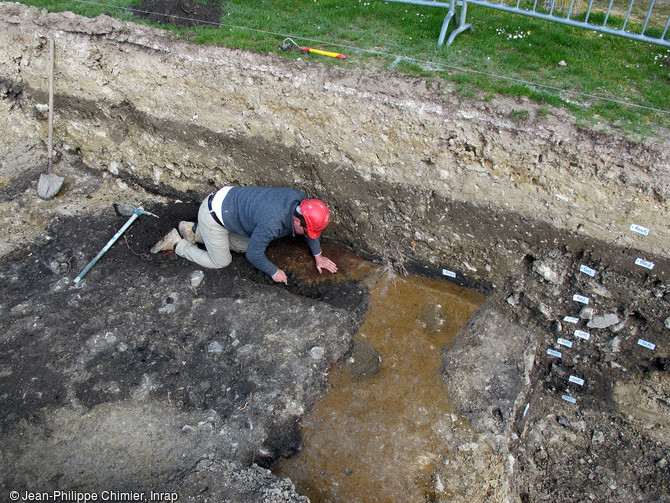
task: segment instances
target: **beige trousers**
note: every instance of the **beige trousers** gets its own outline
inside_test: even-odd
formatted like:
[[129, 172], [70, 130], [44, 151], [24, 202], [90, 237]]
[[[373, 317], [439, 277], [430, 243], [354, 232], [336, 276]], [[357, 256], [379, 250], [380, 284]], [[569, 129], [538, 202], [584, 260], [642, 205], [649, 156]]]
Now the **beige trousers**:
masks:
[[214, 269], [227, 267], [232, 260], [231, 250], [242, 253], [246, 252], [249, 242], [249, 238], [229, 231], [214, 220], [208, 208], [207, 197], [199, 207], [198, 218], [198, 223], [195, 236], [196, 242], [204, 244], [205, 250], [184, 240], [178, 243], [174, 250], [176, 254], [206, 268]]

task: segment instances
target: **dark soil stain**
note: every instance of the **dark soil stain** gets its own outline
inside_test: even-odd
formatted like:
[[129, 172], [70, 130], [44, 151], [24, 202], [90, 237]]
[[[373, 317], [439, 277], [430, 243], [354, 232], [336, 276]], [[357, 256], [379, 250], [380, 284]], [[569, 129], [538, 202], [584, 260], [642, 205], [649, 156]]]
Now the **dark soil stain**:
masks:
[[[254, 268], [241, 254], [235, 254], [231, 266], [220, 270], [205, 270], [202, 286], [192, 287], [189, 276], [200, 268], [173, 253], [149, 254], [150, 247], [181, 220], [192, 220], [197, 213], [199, 201], [145, 207], [160, 218], [140, 215], [76, 286], [72, 281], [128, 220], [110, 208], [88, 217], [56, 217], [40, 238], [0, 260], [0, 431], [17, 436], [27, 423], [41, 425], [49, 411], [76, 406], [91, 410], [108, 403], [136, 403], [150, 398], [185, 412], [216, 411], [216, 427], [230, 437], [224, 449], [229, 458], [268, 465], [278, 456], [290, 455], [301, 446], [297, 416], [282, 411], [298, 398], [307, 406], [323, 385], [328, 368], [345, 353], [365, 308], [367, 289], [360, 281], [323, 276], [317, 282], [290, 268], [305, 258], [314, 267], [303, 240], [283, 240], [272, 245], [271, 255], [291, 274], [291, 286], [278, 285]], [[319, 346], [327, 357], [319, 359], [310, 356], [310, 348]]]
[[193, 0], [180, 0], [176, 1], [154, 0], [146, 0], [135, 7], [130, 9], [137, 17], [161, 24], [170, 24], [189, 27], [220, 22], [222, 13], [222, 5], [216, 2], [206, 3], [200, 3]]

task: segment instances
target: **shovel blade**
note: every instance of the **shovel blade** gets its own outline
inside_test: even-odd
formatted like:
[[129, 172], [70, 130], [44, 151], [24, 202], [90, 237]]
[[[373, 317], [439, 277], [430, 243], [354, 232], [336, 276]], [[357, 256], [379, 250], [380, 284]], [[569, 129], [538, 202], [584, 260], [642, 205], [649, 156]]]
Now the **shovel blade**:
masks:
[[38, 184], [37, 191], [40, 198], [47, 200], [52, 198], [56, 196], [60, 190], [64, 182], [64, 178], [56, 175], [50, 174], [41, 174]]
[[114, 204], [115, 211], [120, 215], [123, 216], [130, 216], [134, 214], [137, 208], [129, 204], [123, 203], [119, 204]]

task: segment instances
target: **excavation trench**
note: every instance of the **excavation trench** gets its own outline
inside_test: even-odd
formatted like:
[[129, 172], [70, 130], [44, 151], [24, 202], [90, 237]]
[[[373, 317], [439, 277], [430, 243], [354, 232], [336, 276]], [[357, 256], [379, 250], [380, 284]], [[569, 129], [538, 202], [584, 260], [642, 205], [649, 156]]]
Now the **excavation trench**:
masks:
[[355, 502], [422, 501], [435, 498], [436, 489], [447, 495], [440, 478], [445, 476], [442, 467], [451, 463], [455, 466], [463, 466], [457, 461], [458, 451], [450, 452], [445, 439], [468, 422], [455, 412], [442, 376], [442, 351], [453, 345], [455, 335], [484, 299], [482, 295], [440, 280], [416, 276], [397, 276], [394, 272], [362, 262], [354, 272], [371, 285], [369, 305], [362, 324], [354, 338], [352, 350], [329, 374], [329, 388], [325, 396], [316, 401], [314, 408], [302, 421], [303, 448], [295, 458], [279, 460], [273, 467], [274, 474], [288, 477], [314, 502]]
[[[236, 462], [238, 471], [248, 464], [271, 466], [280, 477], [290, 477], [312, 501], [362, 501], [413, 500], [433, 492], [439, 465], [450, 459], [442, 436], [465, 420], [452, 409], [442, 377], [442, 351], [452, 344], [455, 333], [482, 301], [482, 295], [441, 279], [398, 275], [393, 269], [368, 261], [334, 244], [324, 243], [324, 252], [339, 264], [339, 274], [317, 274], [304, 242], [292, 238], [273, 243], [267, 255], [289, 273], [289, 286], [276, 286], [239, 256], [223, 271], [202, 271], [172, 253], [150, 255], [146, 251], [170, 223], [196, 214], [197, 202], [147, 206], [161, 218], [142, 216], [76, 286], [72, 280], [94, 253], [125, 220], [110, 207], [94, 217], [55, 219], [40, 239], [9, 256], [2, 262], [3, 344], [3, 459], [14, 468], [4, 473], [3, 485], [30, 491], [53, 491], [62, 486], [83, 491], [177, 491], [183, 499], [203, 489], [202, 474], [216, 473], [200, 456], [208, 451], [207, 462]], [[229, 482], [223, 494], [230, 496], [236, 485]], [[284, 486], [287, 498], [299, 498]], [[192, 282], [201, 275], [202, 285]]]
[[[667, 130], [650, 140], [633, 141], [614, 131], [579, 128], [565, 110], [542, 110], [526, 99], [460, 99], [444, 80], [408, 78], [378, 70], [334, 66], [191, 44], [158, 30], [101, 16], [93, 20], [4, 2], [0, 4], [0, 223], [6, 231], [0, 244], [0, 463], [0, 500], [11, 491], [177, 491], [181, 501], [305, 501], [305, 493], [315, 501], [572, 502], [669, 502], [670, 413], [669, 183]], [[201, 200], [216, 187], [231, 185], [294, 186], [330, 205], [333, 219], [323, 237], [324, 250], [341, 266], [338, 275], [317, 275], [303, 241], [276, 242], [268, 253], [289, 271], [289, 286], [276, 285], [239, 255], [223, 270], [203, 271], [177, 256], [147, 253], [156, 240], [182, 219], [193, 219]], [[47, 202], [36, 197], [36, 182], [46, 166], [46, 36], [56, 37], [55, 173], [66, 178], [60, 194]], [[114, 213], [114, 202], [142, 206], [161, 218], [141, 216], [76, 288], [72, 281], [127, 219]]]

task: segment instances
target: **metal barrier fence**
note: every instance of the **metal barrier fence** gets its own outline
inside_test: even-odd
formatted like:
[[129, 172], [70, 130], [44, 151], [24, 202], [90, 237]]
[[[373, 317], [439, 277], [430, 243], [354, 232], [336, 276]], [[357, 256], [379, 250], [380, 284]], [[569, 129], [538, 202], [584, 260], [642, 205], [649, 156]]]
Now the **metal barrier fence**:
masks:
[[[472, 29], [472, 25], [466, 22], [467, 10], [468, 5], [475, 5], [545, 20], [662, 46], [670, 47], [668, 29], [670, 25], [670, 13], [664, 15], [661, 11], [670, 7], [668, 0], [638, 0], [638, 6], [634, 5], [637, 0], [633, 0], [621, 10], [614, 0], [540, 0], [540, 6], [537, 0], [500, 0], [496, 2], [485, 0], [451, 0], [447, 2], [435, 0], [379, 0], [382, 1], [448, 9], [438, 39], [438, 46], [443, 45], [449, 27], [453, 20], [456, 26], [446, 42], [450, 46], [456, 36], [467, 29]], [[621, 15], [626, 10], [625, 19], [621, 22]], [[456, 7], [460, 7], [460, 16], [457, 12]]]

